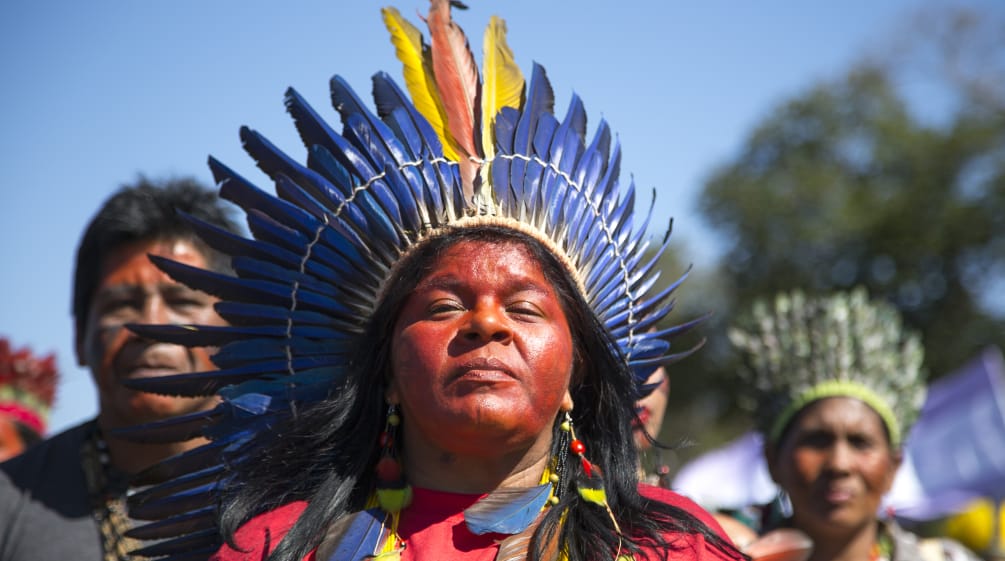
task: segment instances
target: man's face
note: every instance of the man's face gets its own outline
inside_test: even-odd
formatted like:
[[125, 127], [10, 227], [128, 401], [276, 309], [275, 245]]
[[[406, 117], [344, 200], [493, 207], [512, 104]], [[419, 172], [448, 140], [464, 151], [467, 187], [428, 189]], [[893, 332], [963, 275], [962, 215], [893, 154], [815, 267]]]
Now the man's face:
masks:
[[163, 396], [132, 390], [122, 385], [121, 380], [205, 371], [214, 368], [205, 349], [194, 349], [142, 339], [123, 327], [130, 323], [159, 324], [197, 324], [220, 325], [224, 323], [211, 306], [217, 299], [172, 280], [149, 261], [148, 254], [163, 256], [188, 265], [205, 268], [208, 261], [192, 242], [184, 240], [147, 240], [126, 244], [109, 252], [101, 263], [100, 276], [82, 332], [76, 334], [78, 363], [89, 368], [98, 390], [102, 426], [106, 428], [126, 426], [153, 421], [208, 408], [215, 404], [215, 398], [183, 398]]

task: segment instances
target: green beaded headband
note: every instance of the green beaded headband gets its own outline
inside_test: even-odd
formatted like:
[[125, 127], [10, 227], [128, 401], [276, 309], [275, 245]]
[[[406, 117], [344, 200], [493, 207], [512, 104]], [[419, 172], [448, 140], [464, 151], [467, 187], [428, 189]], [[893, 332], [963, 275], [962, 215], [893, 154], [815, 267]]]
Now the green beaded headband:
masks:
[[887, 428], [892, 445], [896, 447], [900, 445], [902, 434], [900, 424], [889, 404], [870, 389], [856, 382], [835, 380], [831, 380], [816, 385], [799, 395], [777, 416], [768, 434], [770, 442], [777, 442], [786, 427], [793, 417], [806, 406], [816, 401], [830, 397], [850, 397], [855, 398], [865, 403], [878, 413]]
[[771, 442], [776, 442], [794, 416], [812, 402], [829, 397], [851, 397], [861, 400], [877, 412], [885, 423], [893, 446], [899, 447], [906, 432], [917, 417], [924, 399], [923, 351], [917, 335], [904, 329], [898, 311], [886, 303], [869, 301], [864, 289], [810, 298], [798, 291], [779, 294], [771, 304], [760, 300], [729, 334], [734, 346], [743, 356], [746, 367], [741, 374], [754, 404], [754, 413], [759, 428]]

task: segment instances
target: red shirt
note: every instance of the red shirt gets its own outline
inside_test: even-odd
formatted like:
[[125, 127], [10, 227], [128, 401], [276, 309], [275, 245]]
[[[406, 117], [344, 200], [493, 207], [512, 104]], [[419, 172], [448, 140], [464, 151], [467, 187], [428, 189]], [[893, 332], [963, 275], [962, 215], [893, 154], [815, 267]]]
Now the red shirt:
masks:
[[[497, 542], [506, 536], [498, 534], [475, 535], [468, 530], [462, 512], [485, 495], [458, 494], [415, 488], [413, 500], [400, 520], [399, 535], [408, 544], [401, 556], [401, 561], [493, 561], [497, 552]], [[235, 539], [240, 548], [247, 551], [237, 551], [225, 545], [212, 557], [210, 561], [259, 561], [267, 558], [266, 543], [274, 547], [289, 530], [306, 507], [305, 502], [295, 502], [259, 515], [241, 527], [236, 534]], [[668, 551], [668, 561], [708, 561], [732, 559], [707, 543], [701, 534], [667, 534], [682, 547]], [[718, 523], [707, 513], [690, 500], [666, 489], [641, 484], [639, 489], [643, 496], [681, 508], [695, 516], [721, 536], [725, 535]], [[313, 550], [303, 561], [329, 561], [316, 559]]]

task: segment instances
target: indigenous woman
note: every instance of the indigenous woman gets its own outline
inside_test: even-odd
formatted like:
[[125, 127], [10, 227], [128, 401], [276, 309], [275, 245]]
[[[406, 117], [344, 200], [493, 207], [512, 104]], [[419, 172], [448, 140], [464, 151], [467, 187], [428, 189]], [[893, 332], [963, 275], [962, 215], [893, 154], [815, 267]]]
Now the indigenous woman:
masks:
[[729, 336], [747, 362], [746, 381], [756, 404], [756, 417], [765, 437], [765, 452], [770, 474], [790, 500], [792, 516], [778, 524], [802, 531], [813, 541], [809, 561], [933, 561], [978, 559], [960, 545], [949, 540], [922, 540], [898, 527], [893, 518], [879, 519], [882, 498], [891, 487], [902, 458], [903, 437], [918, 414], [924, 398], [923, 353], [917, 336], [906, 331], [896, 310], [882, 302], [870, 302], [863, 290], [810, 298], [799, 292], [779, 294], [772, 304], [760, 302]]
[[428, 19], [432, 46], [394, 10], [384, 10], [414, 103], [383, 73], [373, 77], [378, 115], [373, 115], [339, 77], [332, 79], [332, 95], [344, 127], [338, 135], [291, 89], [285, 100], [310, 153], [304, 167], [246, 128], [241, 133], [246, 148], [276, 183], [278, 198], [263, 193], [216, 161], [210, 161], [224, 195], [246, 210], [253, 239], [237, 238], [204, 226], [205, 240], [233, 256], [235, 278], [158, 260], [168, 273], [222, 298], [218, 309], [230, 326], [135, 326], [141, 334], [191, 344], [221, 346], [214, 359], [221, 370], [198, 375], [135, 382], [136, 387], [185, 395], [218, 391], [223, 401], [214, 413], [147, 427], [147, 439], [203, 434], [214, 441], [205, 449], [160, 465], [142, 482], [167, 481], [134, 497], [132, 515], [160, 519], [173, 508], [181, 514], [133, 532], [138, 537], [162, 540], [141, 553], [183, 559], [216, 546], [216, 501], [225, 542], [213, 559], [328, 560], [511, 560], [742, 559], [707, 513], [669, 490], [639, 485], [634, 427], [639, 421], [634, 403], [654, 388], [646, 382], [656, 369], [685, 353], [669, 354], [669, 337], [686, 326], [660, 327], [676, 284], [657, 292], [655, 264], [663, 248], [645, 256], [644, 230], [633, 226], [634, 193], [617, 185], [619, 154], [604, 123], [587, 146], [583, 105], [574, 97], [564, 121], [554, 118], [551, 88], [540, 66], [527, 87], [504, 40], [502, 21], [493, 20], [487, 33], [484, 76], [479, 76], [459, 28], [450, 21], [448, 1], [434, 0]]

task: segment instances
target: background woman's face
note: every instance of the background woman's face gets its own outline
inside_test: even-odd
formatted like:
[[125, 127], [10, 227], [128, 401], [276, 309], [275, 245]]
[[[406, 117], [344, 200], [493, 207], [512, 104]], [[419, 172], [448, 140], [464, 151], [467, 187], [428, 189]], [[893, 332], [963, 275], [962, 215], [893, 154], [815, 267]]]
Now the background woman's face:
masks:
[[552, 425], [560, 408], [572, 408], [568, 388], [573, 368], [573, 344], [567, 320], [556, 292], [526, 248], [515, 242], [461, 241], [441, 253], [430, 272], [406, 299], [395, 327], [392, 343], [392, 375], [387, 400], [402, 405], [408, 443], [420, 438], [424, 443], [449, 453], [472, 455], [492, 455], [550, 443]]
[[792, 502], [795, 525], [815, 538], [828, 535], [839, 536], [874, 522], [882, 497], [890, 488], [901, 459], [891, 451], [888, 438], [880, 416], [864, 402], [849, 397], [833, 397], [814, 402], [797, 415], [774, 453], [769, 459], [772, 474], [776, 481], [788, 494]]

